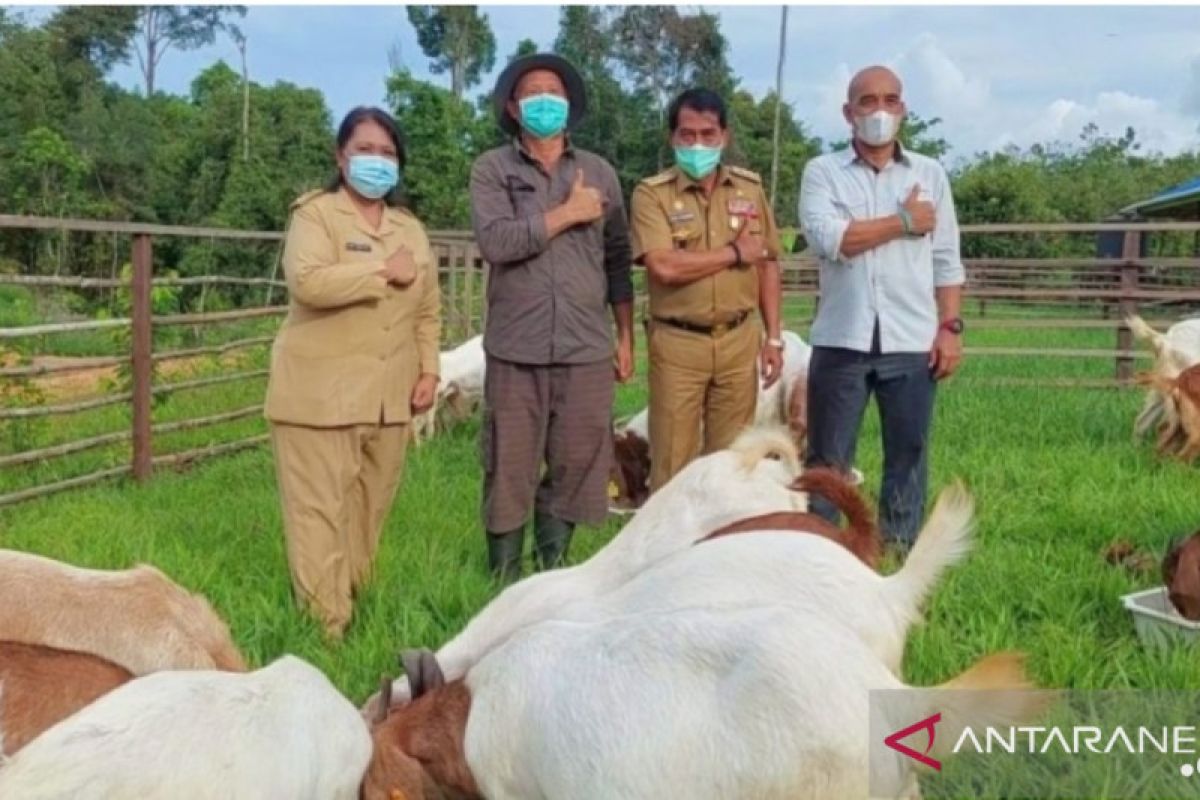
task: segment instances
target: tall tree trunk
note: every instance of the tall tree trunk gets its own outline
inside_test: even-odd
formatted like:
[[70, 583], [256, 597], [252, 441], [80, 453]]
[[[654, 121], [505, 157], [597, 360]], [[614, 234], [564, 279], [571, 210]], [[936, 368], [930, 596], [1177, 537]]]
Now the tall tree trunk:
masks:
[[147, 9], [145, 13], [144, 30], [146, 45], [146, 56], [143, 70], [146, 87], [147, 99], [152, 97], [154, 90], [157, 55], [157, 33], [156, 16], [157, 12], [153, 9]]
[[456, 59], [452, 68], [452, 92], [456, 98], [461, 100], [464, 92], [465, 74], [465, 62], [461, 59]]
[[250, 96], [248, 76], [247, 53], [247, 41], [243, 36], [239, 41], [242, 65], [243, 90], [242, 127], [243, 149], [243, 161], [248, 161], [250, 153], [249, 131], [250, 109]]
[[779, 170], [782, 98], [783, 73], [786, 49], [786, 36], [788, 8], [785, 4], [781, 9], [781, 18], [779, 48], [777, 63], [776, 84], [775, 90], [776, 96], [773, 137], [772, 159], [770, 183], [770, 201], [773, 212], [776, 207], [776, 196]]

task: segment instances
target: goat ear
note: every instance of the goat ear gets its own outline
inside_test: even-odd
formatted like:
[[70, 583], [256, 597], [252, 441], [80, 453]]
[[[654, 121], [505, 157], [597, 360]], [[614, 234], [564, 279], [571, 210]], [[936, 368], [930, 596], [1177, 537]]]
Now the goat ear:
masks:
[[385, 674], [381, 676], [379, 694], [379, 706], [372, 721], [375, 724], [381, 724], [386, 720], [391, 706], [393, 681]]
[[433, 652], [424, 648], [403, 651], [400, 655], [401, 663], [409, 680], [412, 699], [415, 700], [429, 691], [443, 686], [445, 682], [444, 676]]

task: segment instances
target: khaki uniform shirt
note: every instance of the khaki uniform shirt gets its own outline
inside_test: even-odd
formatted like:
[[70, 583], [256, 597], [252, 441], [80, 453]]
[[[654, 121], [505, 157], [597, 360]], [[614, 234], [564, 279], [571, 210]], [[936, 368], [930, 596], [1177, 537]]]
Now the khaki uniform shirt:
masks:
[[[718, 249], [736, 240], [741, 225], [748, 224], [752, 233], [762, 237], [771, 260], [779, 258], [779, 238], [772, 212], [758, 175], [748, 170], [723, 165], [718, 168], [716, 184], [710, 197], [706, 197], [701, 186], [675, 167], [643, 180], [636, 186], [631, 199], [631, 236], [634, 260], [640, 263], [647, 252], [670, 249], [701, 251]], [[656, 317], [677, 319], [700, 325], [711, 325], [729, 321], [740, 313], [755, 310], [759, 305], [759, 286], [757, 270], [752, 267], [734, 267], [683, 286], [667, 286], [648, 276], [650, 314]]]
[[[386, 208], [377, 231], [361, 216], [344, 188], [335, 192], [315, 191], [295, 200], [283, 253], [283, 265], [290, 296], [289, 312], [273, 345], [265, 414], [271, 421], [320, 427], [405, 422], [411, 418], [411, 392], [420, 373], [439, 374], [440, 298], [436, 260], [421, 222], [405, 210]], [[413, 254], [418, 277], [407, 287], [390, 286], [379, 273], [387, 257], [402, 245]]]

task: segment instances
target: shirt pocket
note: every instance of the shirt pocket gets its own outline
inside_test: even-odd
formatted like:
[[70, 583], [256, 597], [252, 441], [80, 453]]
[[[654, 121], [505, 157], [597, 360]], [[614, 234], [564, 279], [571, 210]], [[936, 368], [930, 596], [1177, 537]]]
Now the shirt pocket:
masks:
[[506, 187], [515, 216], [521, 218], [531, 216], [542, 211], [540, 199], [535, 186], [517, 175], [508, 175], [506, 179]]

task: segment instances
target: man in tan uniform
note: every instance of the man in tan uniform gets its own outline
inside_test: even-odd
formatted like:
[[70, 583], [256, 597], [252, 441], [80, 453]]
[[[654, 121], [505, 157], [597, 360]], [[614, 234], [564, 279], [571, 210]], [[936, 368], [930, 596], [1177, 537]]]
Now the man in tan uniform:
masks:
[[[671, 105], [668, 119], [677, 165], [638, 184], [631, 198], [631, 236], [635, 261], [644, 264], [648, 273], [650, 326], [649, 427], [652, 490], [659, 488], [698, 454], [725, 448], [754, 417], [758, 385], [758, 362], [767, 387], [777, 380], [781, 369], [779, 243], [772, 212], [756, 172], [720, 164], [722, 151], [728, 140], [725, 104], [719, 96], [704, 88], [683, 92]], [[764, 345], [755, 310], [759, 311], [768, 336]]]
[[339, 134], [339, 177], [335, 187], [302, 195], [293, 204], [282, 260], [290, 295], [290, 309], [273, 346], [265, 412], [270, 424], [294, 591], [337, 639], [352, 617], [353, 593], [369, 575], [381, 532], [402, 474], [411, 416], [431, 406], [439, 375], [440, 297], [436, 262], [422, 224], [409, 212], [375, 195], [382, 187], [367, 169], [361, 180], [355, 158], [391, 159], [403, 165], [403, 150], [393, 121], [375, 108], [352, 111]]

